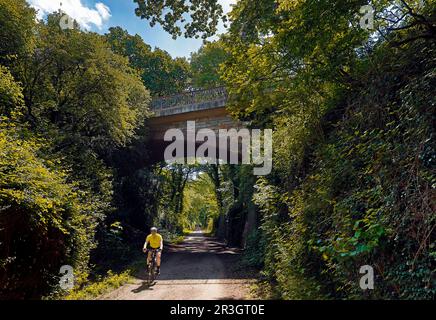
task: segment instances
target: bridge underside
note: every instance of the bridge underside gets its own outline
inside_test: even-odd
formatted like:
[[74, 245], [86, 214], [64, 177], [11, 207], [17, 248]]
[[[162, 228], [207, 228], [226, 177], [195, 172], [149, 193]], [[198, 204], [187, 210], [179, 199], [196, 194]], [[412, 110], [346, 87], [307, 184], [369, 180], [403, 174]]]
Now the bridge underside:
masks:
[[[188, 144], [195, 144], [196, 148], [203, 144], [203, 142], [191, 141], [188, 140], [187, 129], [187, 121], [195, 121], [196, 133], [201, 129], [212, 129], [218, 138], [218, 132], [220, 129], [224, 129], [228, 130], [233, 128], [238, 130], [244, 127], [242, 124], [232, 119], [228, 114], [225, 107], [218, 107], [220, 108], [209, 109], [183, 113], [152, 118], [148, 120], [148, 125], [150, 129], [150, 138], [151, 162], [157, 162], [164, 161], [164, 156], [165, 150], [172, 142], [168, 142], [164, 141], [165, 132], [170, 129], [179, 129], [182, 131], [185, 138], [185, 152], [184, 157], [186, 157], [187, 147]], [[217, 157], [222, 159], [221, 155], [225, 154], [223, 150], [219, 150], [219, 144], [216, 140], [216, 148], [215, 152]], [[227, 160], [230, 159], [231, 154], [229, 150], [225, 156]]]

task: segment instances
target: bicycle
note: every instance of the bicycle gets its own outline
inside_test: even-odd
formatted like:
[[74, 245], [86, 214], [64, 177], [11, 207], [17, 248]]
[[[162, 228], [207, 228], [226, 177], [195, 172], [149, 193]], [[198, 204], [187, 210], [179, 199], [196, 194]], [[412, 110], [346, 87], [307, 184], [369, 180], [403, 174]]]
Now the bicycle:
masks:
[[147, 274], [147, 281], [149, 285], [153, 284], [157, 277], [157, 263], [156, 259], [157, 257], [157, 253], [159, 249], [148, 249], [147, 252], [148, 254], [148, 250], [151, 250], [151, 258], [150, 262], [147, 262], [147, 269], [148, 267]]

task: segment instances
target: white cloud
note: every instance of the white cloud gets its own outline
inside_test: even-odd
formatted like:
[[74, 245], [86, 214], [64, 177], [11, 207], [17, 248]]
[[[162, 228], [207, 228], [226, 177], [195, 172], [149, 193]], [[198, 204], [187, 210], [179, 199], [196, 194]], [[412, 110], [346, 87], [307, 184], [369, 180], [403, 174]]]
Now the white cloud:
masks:
[[82, 4], [81, 0], [61, 0], [57, 1], [53, 0], [27, 0], [31, 6], [38, 10], [38, 17], [41, 18], [47, 14], [61, 9], [78, 22], [80, 26], [88, 30], [94, 25], [98, 28], [101, 29], [106, 21], [108, 21], [111, 16], [110, 8], [103, 3], [100, 2], [95, 5], [95, 8], [89, 8]]
[[100, 14], [101, 18], [102, 16], [103, 21], [109, 20], [109, 19], [111, 16], [110, 8], [103, 3], [97, 3], [95, 6], [97, 10]]

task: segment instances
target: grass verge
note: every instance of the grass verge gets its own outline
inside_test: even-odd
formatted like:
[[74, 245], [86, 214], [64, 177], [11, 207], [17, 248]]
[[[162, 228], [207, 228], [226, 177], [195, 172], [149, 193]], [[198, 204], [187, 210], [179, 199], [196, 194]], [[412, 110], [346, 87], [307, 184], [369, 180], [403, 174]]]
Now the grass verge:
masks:
[[100, 297], [105, 294], [110, 292], [124, 285], [133, 281], [133, 277], [144, 265], [144, 259], [139, 259], [131, 264], [125, 271], [118, 273], [113, 273], [112, 271], [108, 271], [106, 276], [91, 283], [81, 288], [74, 289], [67, 294], [67, 295], [62, 298], [65, 300], [94, 300]]

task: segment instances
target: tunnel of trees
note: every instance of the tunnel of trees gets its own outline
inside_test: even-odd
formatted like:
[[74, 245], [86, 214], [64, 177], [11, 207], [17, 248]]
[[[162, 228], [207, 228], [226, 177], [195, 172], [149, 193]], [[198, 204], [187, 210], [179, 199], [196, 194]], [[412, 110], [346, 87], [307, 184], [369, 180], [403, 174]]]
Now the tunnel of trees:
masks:
[[[260, 270], [274, 297], [286, 299], [356, 299], [365, 298], [402, 299], [432, 299], [435, 295], [434, 274], [436, 265], [434, 188], [435, 184], [434, 119], [436, 76], [436, 18], [434, 1], [370, 1], [377, 9], [374, 32], [360, 28], [355, 16], [365, 1], [239, 0], [226, 19], [230, 28], [216, 41], [207, 43], [189, 59], [171, 57], [167, 52], [147, 45], [142, 38], [117, 27], [102, 35], [75, 28], [63, 31], [59, 26], [61, 13], [52, 13], [43, 21], [36, 21], [34, 10], [23, 0], [0, 0], [0, 298], [27, 298], [60, 297], [66, 293], [58, 288], [60, 265], [74, 266], [77, 288], [109, 270], [122, 270], [139, 252], [149, 227], [157, 224], [167, 241], [198, 227], [226, 241], [227, 245], [244, 248], [243, 264]], [[230, 95], [228, 109], [234, 118], [249, 124], [250, 128], [274, 128], [273, 173], [264, 177], [254, 176], [250, 165], [183, 165], [151, 164], [149, 159], [147, 118], [151, 116], [149, 105], [152, 98], [199, 88], [209, 88], [225, 85]], [[146, 1], [138, 1], [137, 15], [161, 24], [172, 35], [208, 38], [214, 34], [223, 12], [217, 1], [200, 0], [198, 8], [176, 7], [182, 2], [171, 2], [170, 8], [159, 8]], [[368, 294], [360, 290], [354, 278], [362, 265], [373, 265], [380, 285]], [[179, 27], [181, 9], [193, 18], [186, 28]], [[163, 19], [163, 9], [174, 13]]]

